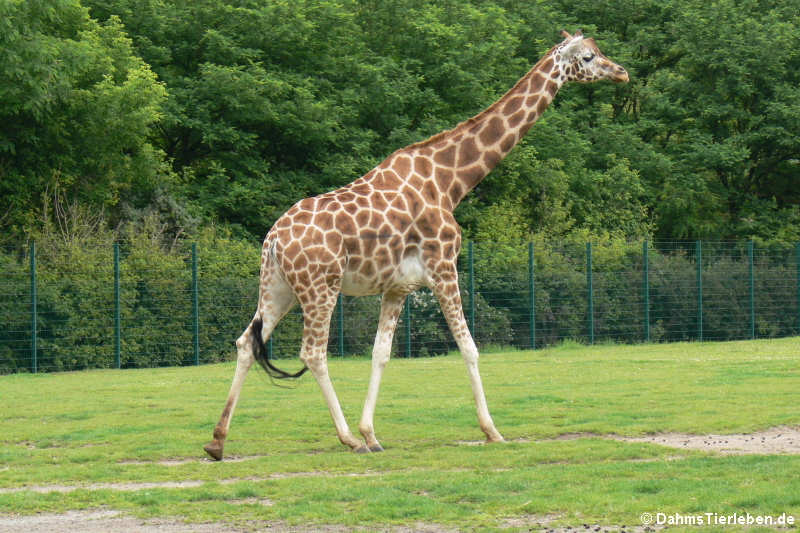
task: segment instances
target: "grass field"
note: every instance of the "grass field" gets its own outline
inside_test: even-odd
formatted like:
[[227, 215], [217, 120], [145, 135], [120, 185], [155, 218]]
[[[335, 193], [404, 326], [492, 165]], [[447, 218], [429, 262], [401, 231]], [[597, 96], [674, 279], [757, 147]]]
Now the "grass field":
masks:
[[[340, 445], [315, 380], [306, 376], [293, 388], [275, 388], [264, 374], [254, 371], [248, 376], [225, 449], [229, 462], [206, 462], [202, 449], [219, 417], [233, 372], [233, 363], [200, 367], [0, 376], [0, 514], [28, 514], [83, 509], [114, 509], [139, 517], [167, 517], [190, 522], [218, 522], [292, 525], [441, 526], [445, 528], [531, 528], [543, 517], [557, 525], [576, 524], [639, 525], [642, 512], [788, 514], [800, 518], [800, 455], [724, 455], [601, 438], [609, 434], [632, 436], [664, 432], [739, 433], [780, 426], [800, 426], [800, 338], [747, 342], [585, 347], [573, 344], [541, 351], [490, 353], [481, 358], [481, 370], [492, 414], [507, 443], [481, 446], [468, 445], [481, 439], [464, 365], [458, 356], [392, 361], [385, 374], [376, 417], [376, 429], [385, 453], [354, 455]], [[332, 359], [331, 374], [351, 426], [356, 429], [371, 366], [363, 359]], [[560, 435], [577, 433], [583, 438], [556, 439]], [[299, 367], [298, 361], [284, 361], [283, 368]]]

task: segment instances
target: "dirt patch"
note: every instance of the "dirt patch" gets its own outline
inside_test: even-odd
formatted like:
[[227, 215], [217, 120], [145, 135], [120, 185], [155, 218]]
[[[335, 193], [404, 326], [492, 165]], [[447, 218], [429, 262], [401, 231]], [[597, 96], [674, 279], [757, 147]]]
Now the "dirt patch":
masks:
[[788, 427], [779, 427], [759, 432], [747, 434], [719, 434], [697, 435], [678, 433], [668, 433], [638, 437], [621, 437], [617, 436], [605, 437], [627, 442], [646, 442], [676, 448], [712, 451], [723, 454], [800, 454], [800, 429]]
[[[674, 432], [634, 437], [583, 432], [579, 433], [565, 433], [549, 439], [542, 439], [538, 442], [575, 440], [592, 438], [599, 439], [607, 439], [625, 442], [646, 442], [681, 449], [687, 449], [711, 451], [723, 454], [800, 454], [800, 427], [781, 426], [757, 432], [744, 434], [714, 434], [700, 435]], [[481, 445], [484, 441], [458, 441], [457, 445]], [[536, 442], [536, 440], [524, 438], [511, 439], [510, 442]]]
[[[126, 516], [118, 511], [108, 510], [87, 510], [85, 511], [71, 511], [61, 514], [43, 514], [28, 516], [0, 516], [0, 533], [50, 533], [54, 531], [63, 532], [100, 533], [136, 531], [138, 533], [238, 533], [258, 531], [305, 533], [319, 532], [328, 533], [341, 533], [353, 531], [365, 532], [376, 530], [368, 527], [350, 527], [333, 525], [293, 526], [283, 522], [254, 521], [236, 525], [221, 522], [188, 524], [175, 520], [166, 519], [144, 520]], [[408, 526], [398, 526], [379, 529], [393, 533], [455, 533], [459, 530], [435, 524], [416, 523]]]
[[578, 526], [543, 527], [539, 530], [549, 533], [579, 533], [583, 532], [588, 533], [649, 533], [664, 529], [663, 526], [647, 526], [609, 525], [587, 524], [583, 524]]
[[133, 491], [157, 489], [169, 489], [196, 488], [208, 483], [219, 483], [223, 485], [228, 485], [241, 482], [258, 482], [279, 479], [307, 477], [367, 477], [380, 476], [384, 472], [372, 471], [357, 473], [336, 473], [321, 471], [276, 473], [263, 477], [255, 477], [235, 478], [209, 481], [205, 480], [190, 480], [171, 482], [141, 482], [119, 483], [95, 483], [80, 485], [37, 485], [7, 488], [0, 488], [0, 494], [18, 493], [27, 491], [38, 493], [65, 493], [80, 490], [104, 490]]
[[[118, 464], [127, 465], [151, 465], [155, 464], [168, 467], [202, 463], [215, 463], [218, 462], [206, 457], [199, 457], [195, 458], [187, 458], [165, 459], [153, 461], [133, 460], [123, 460], [118, 462]], [[234, 463], [243, 462], [256, 459], [267, 456], [265, 455], [253, 455], [251, 456], [237, 456], [225, 457], [224, 461], [227, 463]]]
[[500, 528], [526, 529], [532, 531], [540, 531], [550, 533], [648, 533], [663, 529], [663, 526], [648, 526], [636, 525], [632, 526], [624, 525], [606, 525], [582, 523], [581, 524], [560, 526], [552, 526], [551, 523], [563, 517], [556, 515], [523, 515], [523, 516], [508, 518], [501, 521]]
[[574, 440], [584, 438], [606, 438], [607, 436], [586, 432], [580, 432], [578, 433], [567, 433], [559, 435], [551, 440]]
[[503, 528], [516, 528], [515, 529], [526, 528], [530, 530], [547, 530], [551, 523], [563, 517], [557, 514], [537, 515], [528, 514], [526, 515], [517, 516], [501, 519], [500, 522], [500, 527]]
[[245, 499], [227, 500], [226, 503], [234, 505], [249, 505], [272, 506], [276, 505], [274, 501], [268, 498], [247, 498]]
[[202, 486], [207, 481], [190, 480], [178, 482], [151, 482], [129, 483], [98, 483], [82, 485], [55, 485], [31, 486], [8, 488], [0, 488], [0, 494], [4, 494], [28, 491], [38, 493], [65, 493], [77, 490], [106, 490], [133, 491], [163, 488], [190, 488]]
[[144, 521], [131, 517], [123, 516], [119, 511], [101, 510], [91, 510], [87, 511], [71, 511], [61, 514], [42, 514], [27, 516], [0, 516], [0, 533], [43, 533], [56, 531], [63, 532], [104, 533], [116, 531], [135, 531], [141, 533], [237, 533], [254, 530], [250, 528], [241, 528], [222, 523], [202, 524], [188, 524], [172, 520], [152, 520]]

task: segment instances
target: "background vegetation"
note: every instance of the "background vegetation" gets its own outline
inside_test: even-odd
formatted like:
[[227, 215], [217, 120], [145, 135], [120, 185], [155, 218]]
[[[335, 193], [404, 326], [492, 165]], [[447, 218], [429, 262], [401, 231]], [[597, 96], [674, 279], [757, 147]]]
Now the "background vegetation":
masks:
[[[474, 282], [470, 284], [468, 250], [461, 255], [461, 292], [470, 329], [482, 352], [533, 347], [542, 348], [568, 340], [586, 343], [635, 343], [787, 337], [800, 334], [798, 295], [800, 246], [753, 246], [751, 279], [749, 242], [702, 241], [702, 312], [699, 316], [696, 242], [648, 242], [647, 298], [644, 291], [643, 243], [618, 238], [594, 241], [592, 248], [592, 311], [590, 316], [586, 243], [574, 235], [557, 245], [538, 237], [535, 243], [535, 301], [532, 315], [527, 248], [492, 242], [474, 242]], [[181, 244], [162, 250], [163, 228], [149, 220], [135, 232], [129, 232], [119, 247], [120, 368], [186, 365], [224, 361], [235, 357], [233, 342], [253, 316], [258, 288], [258, 247], [208, 228], [196, 240], [198, 266], [197, 360], [195, 354], [191, 247]], [[58, 371], [116, 367], [114, 259], [113, 232], [96, 230], [76, 243], [57, 238], [37, 242], [37, 360], [32, 358], [32, 333], [30, 260], [23, 249], [0, 254], [0, 352], [0, 374], [22, 371]], [[434, 295], [426, 288], [408, 297], [395, 334], [394, 356], [421, 357], [444, 354], [457, 349]], [[371, 355], [379, 313], [380, 296], [342, 298], [332, 317], [328, 351], [332, 356]], [[268, 344], [271, 356], [293, 358], [282, 366], [295, 366], [304, 322], [298, 306], [279, 323]], [[62, 229], [48, 231], [61, 236]], [[66, 221], [59, 228], [71, 228]]]
[[[722, 0], [710, 4], [700, 0], [579, 0], [543, 2], [426, 0], [0, 0], [0, 257], [6, 281], [0, 298], [5, 344], [20, 341], [19, 358], [26, 349], [25, 242], [39, 242], [43, 350], [53, 358], [53, 368], [107, 367], [110, 353], [100, 340], [111, 338], [111, 243], [122, 240], [122, 314], [138, 321], [124, 336], [125, 365], [181, 364], [189, 358], [188, 307], [169, 306], [188, 297], [187, 241], [200, 243], [202, 277], [219, 289], [200, 295], [211, 361], [222, 355], [251, 313], [261, 239], [274, 220], [296, 200], [351, 182], [397, 148], [448, 128], [491, 104], [559, 39], [558, 30], [581, 28], [631, 73], [631, 84], [568, 85], [519, 146], [455, 211], [467, 238], [482, 244], [476, 258], [479, 341], [506, 345], [526, 337], [527, 242], [537, 243], [537, 317], [559, 323], [540, 337], [543, 343], [585, 335], [583, 245], [591, 240], [597, 247], [596, 268], [615, 272], [615, 277], [598, 278], [596, 303], [604, 338], [640, 338], [639, 304], [622, 290], [639, 285], [640, 240], [753, 239], [759, 250], [778, 252], [764, 261], [760, 305], [774, 315], [758, 325], [758, 335], [785, 335], [794, 332], [793, 246], [800, 238], [800, 11], [796, 1]], [[695, 339], [693, 305], [666, 309], [693, 289], [692, 253], [662, 243], [669, 255], [652, 254], [655, 312], [654, 340]], [[709, 328], [716, 338], [740, 338], [745, 283], [741, 248], [709, 260], [707, 286], [731, 305], [710, 309]], [[414, 296], [424, 327], [419, 353], [444, 353], [453, 346], [429, 295]], [[347, 353], [369, 349], [371, 333], [352, 337]], [[24, 361], [4, 350], [8, 367], [26, 367]], [[367, 301], [354, 305], [372, 317], [378, 303]], [[355, 318], [351, 328], [372, 329], [372, 324]], [[295, 340], [300, 329], [289, 325], [285, 339]]]
[[105, 213], [103, 225], [125, 236], [122, 227], [156, 216], [167, 244], [183, 234], [198, 235], [211, 224], [225, 226], [234, 238], [258, 243], [276, 217], [297, 199], [349, 183], [397, 148], [447, 128], [486, 107], [520, 77], [556, 41], [561, 27], [594, 35], [605, 53], [628, 68], [633, 82], [625, 86], [599, 85], [566, 87], [546, 115], [502, 165], [458, 208], [457, 217], [470, 238], [528, 241], [535, 232], [558, 239], [575, 232], [631, 238], [739, 238], [791, 242], [800, 240], [800, 51], [799, 12], [796, 1], [744, 0], [659, 0], [515, 2], [396, 0], [223, 0], [1, 0], [0, 7], [0, 235], [5, 244], [17, 244], [44, 231], [53, 214], [47, 207], [57, 195], [91, 213]]

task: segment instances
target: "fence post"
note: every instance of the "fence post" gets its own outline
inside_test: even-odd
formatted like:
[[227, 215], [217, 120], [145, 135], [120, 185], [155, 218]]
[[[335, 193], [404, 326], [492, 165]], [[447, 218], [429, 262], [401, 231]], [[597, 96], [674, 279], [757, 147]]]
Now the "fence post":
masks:
[[643, 285], [644, 307], [644, 324], [645, 342], [650, 342], [650, 319], [649, 286], [649, 259], [648, 255], [649, 251], [649, 245], [646, 239], [643, 244]]
[[697, 311], [697, 325], [698, 339], [701, 343], [703, 340], [703, 294], [702, 271], [702, 242], [697, 239], [695, 248], [696, 270]]
[[199, 366], [199, 296], [198, 263], [197, 244], [192, 242], [192, 303], [193, 325], [193, 337], [194, 359], [194, 364]]
[[37, 286], [36, 263], [36, 243], [32, 240], [30, 250], [30, 271], [31, 293], [31, 369], [34, 374], [38, 369], [38, 362], [37, 357], [38, 345], [37, 331], [38, 327], [37, 304]]
[[411, 293], [406, 296], [405, 305], [405, 315], [404, 320], [405, 324], [405, 357], [410, 358], [412, 354], [411, 349], [411, 323], [412, 315], [411, 310], [412, 300]]
[[114, 346], [115, 368], [119, 369], [121, 366], [121, 323], [120, 280], [120, 270], [119, 243], [113, 243], [114, 269]]
[[800, 334], [800, 241], [796, 245], [796, 274], [797, 310], [797, 322], [798, 334]]
[[535, 349], [536, 345], [535, 340], [535, 275], [534, 252], [534, 246], [533, 242], [529, 242], [528, 248], [529, 292], [529, 304], [530, 308], [529, 317], [529, 322], [530, 344], [531, 349]]
[[754, 242], [750, 240], [747, 247], [748, 253], [748, 263], [749, 285], [749, 300], [750, 322], [750, 338], [755, 340], [755, 298], [754, 275]]
[[474, 268], [474, 244], [471, 239], [468, 243], [468, 266], [469, 282], [468, 286], [469, 298], [469, 330], [474, 339], [476, 335], [475, 326], [475, 291]]
[[340, 356], [344, 356], [344, 324], [343, 297], [341, 293], [338, 295], [337, 304], [338, 313], [337, 320], [338, 344], [338, 351]]
[[594, 321], [593, 316], [594, 312], [593, 305], [593, 283], [592, 260], [592, 247], [591, 242], [587, 242], [586, 247], [586, 267], [587, 285], [588, 307], [588, 322], [589, 340], [590, 344], [594, 344]]

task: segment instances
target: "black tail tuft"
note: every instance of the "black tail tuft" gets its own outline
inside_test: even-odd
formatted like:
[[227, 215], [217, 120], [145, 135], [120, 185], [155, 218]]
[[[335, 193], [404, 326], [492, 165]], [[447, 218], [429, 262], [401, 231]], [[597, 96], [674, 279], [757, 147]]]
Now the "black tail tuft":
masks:
[[251, 330], [253, 337], [254, 356], [256, 360], [267, 373], [271, 377], [277, 379], [290, 379], [298, 378], [304, 374], [309, 369], [305, 367], [299, 371], [293, 374], [288, 373], [274, 366], [270, 361], [268, 357], [267, 351], [262, 338], [262, 328], [263, 324], [262, 319], [258, 318], [253, 321], [251, 326]]

